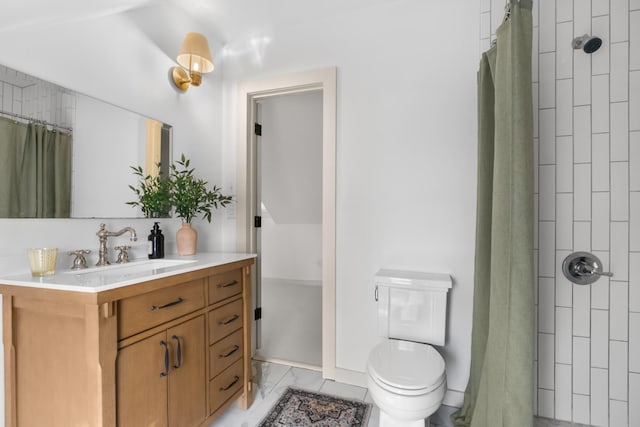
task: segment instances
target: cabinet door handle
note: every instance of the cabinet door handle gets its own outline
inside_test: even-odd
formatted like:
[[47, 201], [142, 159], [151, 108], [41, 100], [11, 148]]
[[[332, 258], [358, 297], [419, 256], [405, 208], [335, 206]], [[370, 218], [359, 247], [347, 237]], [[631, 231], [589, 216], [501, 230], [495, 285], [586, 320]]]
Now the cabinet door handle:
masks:
[[225, 319], [220, 321], [218, 324], [220, 326], [224, 326], [229, 324], [235, 321], [239, 318], [239, 315], [235, 314]]
[[238, 345], [234, 345], [230, 351], [225, 354], [219, 354], [218, 357], [219, 359], [228, 358], [239, 350], [239, 346]]
[[222, 289], [220, 288], [225, 288], [233, 286], [237, 284], [238, 284], [238, 282], [237, 280], [233, 280], [233, 281], [226, 284], [219, 284], [218, 283], [217, 288]]
[[151, 311], [154, 311], [174, 306], [183, 302], [184, 300], [180, 297], [177, 298], [177, 299], [161, 306], [157, 306], [155, 305], [151, 306]]
[[160, 375], [160, 377], [164, 377], [168, 375], [169, 371], [169, 350], [167, 342], [166, 343], [163, 339], [160, 343], [160, 345], [165, 347], [165, 351], [164, 362], [165, 370]]
[[239, 380], [240, 378], [238, 375], [234, 376], [234, 380], [228, 385], [225, 387], [221, 387], [220, 386], [219, 391], [226, 391], [233, 387]]
[[173, 339], [177, 341], [177, 364], [172, 366], [175, 369], [179, 369], [181, 366], [182, 356], [181, 345], [181, 341], [179, 337], [173, 334], [172, 339]]

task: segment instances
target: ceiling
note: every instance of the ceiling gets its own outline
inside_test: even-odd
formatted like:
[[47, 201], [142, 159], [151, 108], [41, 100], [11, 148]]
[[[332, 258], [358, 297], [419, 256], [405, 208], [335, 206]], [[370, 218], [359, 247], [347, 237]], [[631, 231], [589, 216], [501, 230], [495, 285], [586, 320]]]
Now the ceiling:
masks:
[[220, 35], [224, 43], [242, 39], [273, 30], [277, 26], [299, 25], [307, 21], [317, 20], [367, 7], [375, 6], [376, 4], [389, 2], [395, 0], [172, 0], [201, 21], [212, 24]]
[[123, 12], [150, 3], [150, 0], [94, 0], [90, 1], [82, 0], [22, 0], [18, 1], [4, 2], [0, 16], [0, 31], [23, 28], [27, 28], [31, 26], [56, 25], [61, 23], [78, 21]]
[[300, 24], [351, 12], [385, 3], [405, 0], [90, 0], [21, 0], [6, 2], [0, 15], [0, 31], [19, 28], [26, 29], [30, 26], [57, 25], [64, 23], [81, 21], [114, 14], [125, 13], [130, 14], [141, 27], [159, 27], [175, 25], [172, 21], [180, 19], [179, 15], [188, 16], [202, 28], [195, 30], [217, 39], [221, 46], [229, 42], [270, 33], [277, 27]]

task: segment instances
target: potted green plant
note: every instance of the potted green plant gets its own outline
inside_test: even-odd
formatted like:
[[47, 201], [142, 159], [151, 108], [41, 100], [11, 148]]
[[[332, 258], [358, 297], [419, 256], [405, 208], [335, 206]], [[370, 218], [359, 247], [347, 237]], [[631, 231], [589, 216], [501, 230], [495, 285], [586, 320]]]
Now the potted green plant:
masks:
[[171, 194], [171, 204], [175, 209], [175, 215], [183, 220], [182, 228], [177, 231], [176, 238], [177, 250], [179, 255], [191, 255], [196, 252], [197, 242], [197, 234], [191, 225], [191, 221], [199, 215], [211, 223], [213, 209], [226, 206], [232, 201], [232, 197], [221, 193], [221, 188], [215, 185], [209, 189], [207, 181], [196, 177], [194, 173], [195, 169], [190, 167], [190, 161], [182, 154], [180, 160], [175, 161], [170, 168]]
[[169, 178], [162, 177], [162, 173], [160, 168], [160, 164], [156, 164], [159, 172], [157, 176], [145, 175], [141, 166], [130, 166], [134, 174], [139, 177], [137, 186], [129, 185], [129, 187], [136, 195], [139, 200], [126, 202], [126, 204], [139, 207], [146, 218], [151, 218], [168, 217], [172, 207], [171, 192], [172, 184]]

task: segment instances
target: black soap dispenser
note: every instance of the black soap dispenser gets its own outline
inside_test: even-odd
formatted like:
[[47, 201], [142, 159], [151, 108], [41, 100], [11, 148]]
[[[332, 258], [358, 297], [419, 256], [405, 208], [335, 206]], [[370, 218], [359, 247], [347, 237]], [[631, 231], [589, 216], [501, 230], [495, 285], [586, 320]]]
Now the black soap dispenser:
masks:
[[164, 258], [164, 236], [161, 231], [159, 227], [159, 223], [155, 222], [151, 233], [148, 237], [148, 259], [155, 259]]

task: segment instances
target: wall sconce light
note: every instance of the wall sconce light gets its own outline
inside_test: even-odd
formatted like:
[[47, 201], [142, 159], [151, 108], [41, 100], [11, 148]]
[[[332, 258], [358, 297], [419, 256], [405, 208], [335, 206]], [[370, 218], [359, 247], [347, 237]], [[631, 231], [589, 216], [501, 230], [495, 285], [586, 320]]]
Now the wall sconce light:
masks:
[[190, 85], [199, 86], [202, 80], [202, 74], [211, 72], [214, 68], [213, 60], [210, 51], [206, 37], [200, 33], [190, 32], [186, 36], [177, 56], [177, 61], [180, 67], [174, 67], [172, 71], [173, 80], [176, 86], [182, 91], [186, 91]]

